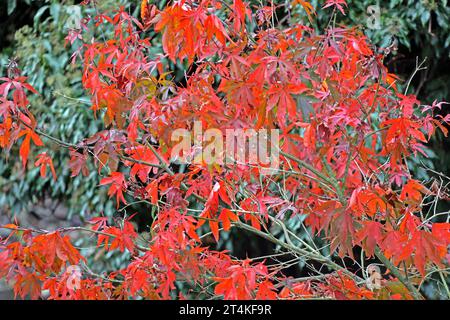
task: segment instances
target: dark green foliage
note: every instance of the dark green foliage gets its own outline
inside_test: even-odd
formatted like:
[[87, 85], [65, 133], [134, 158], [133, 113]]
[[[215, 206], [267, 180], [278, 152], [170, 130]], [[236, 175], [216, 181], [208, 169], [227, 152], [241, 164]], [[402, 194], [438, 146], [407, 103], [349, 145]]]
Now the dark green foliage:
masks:
[[[16, 31], [12, 48], [6, 50], [10, 55], [2, 55], [0, 73], [5, 75], [5, 66], [7, 59], [13, 56], [17, 58], [23, 75], [28, 76], [32, 85], [40, 92], [40, 96], [30, 95], [31, 110], [41, 118], [42, 129], [51, 135], [65, 141], [74, 143], [98, 131], [100, 122], [95, 119], [89, 107], [89, 98], [84, 96], [81, 84], [81, 71], [78, 65], [70, 64], [72, 49], [64, 46], [68, 22], [75, 16], [81, 16], [81, 9], [68, 3], [63, 5], [54, 1], [41, 7], [35, 12], [32, 25], [27, 25]], [[93, 170], [88, 178], [79, 177], [70, 179], [70, 172], [67, 165], [68, 151], [60, 148], [46, 140], [47, 151], [53, 159], [58, 178], [55, 182], [49, 174], [46, 178], [39, 178], [39, 168], [30, 169], [34, 166], [34, 161], [28, 161], [29, 169], [24, 172], [16, 157], [9, 157], [4, 153], [0, 159], [0, 208], [10, 214], [18, 214], [30, 204], [46, 197], [61, 199], [69, 209], [69, 215], [75, 214], [83, 216], [92, 212], [112, 212], [112, 204], [108, 201], [104, 190], [97, 188], [98, 176]]]

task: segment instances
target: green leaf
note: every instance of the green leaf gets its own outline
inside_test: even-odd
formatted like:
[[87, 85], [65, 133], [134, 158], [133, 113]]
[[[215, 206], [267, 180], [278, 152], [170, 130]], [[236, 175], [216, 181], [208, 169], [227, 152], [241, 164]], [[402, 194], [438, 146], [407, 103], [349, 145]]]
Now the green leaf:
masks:
[[425, 26], [425, 24], [429, 21], [430, 17], [430, 11], [425, 11], [421, 16], [421, 21], [423, 26]]
[[38, 25], [40, 21], [40, 19], [43, 14], [49, 7], [47, 4], [39, 9], [35, 15], [33, 21], [34, 19], [34, 28], [37, 29], [38, 29]]
[[12, 13], [15, 9], [17, 4], [17, 0], [6, 0], [8, 1], [7, 4], [7, 14], [9, 15], [13, 14]]

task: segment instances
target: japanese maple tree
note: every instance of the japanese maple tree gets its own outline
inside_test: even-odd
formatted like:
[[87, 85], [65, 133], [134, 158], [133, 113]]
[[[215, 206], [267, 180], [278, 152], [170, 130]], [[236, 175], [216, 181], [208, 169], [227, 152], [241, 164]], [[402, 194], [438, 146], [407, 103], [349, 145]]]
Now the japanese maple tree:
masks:
[[[79, 29], [70, 29], [66, 45], [74, 48], [72, 63], [83, 65], [82, 84], [91, 98], [91, 111], [104, 120], [104, 129], [73, 144], [47, 134], [26, 96], [39, 93], [29, 84], [26, 76], [16, 72], [0, 77], [0, 146], [6, 155], [15, 144], [19, 146], [17, 157], [23, 167], [38, 166], [42, 177], [69, 168], [73, 176], [90, 174], [88, 163], [95, 165], [100, 188], [106, 188], [122, 219], [107, 219], [100, 212], [84, 225], [50, 230], [27, 228], [14, 221], [0, 227], [11, 232], [0, 243], [0, 277], [12, 285], [17, 297], [60, 299], [160, 299], [183, 298], [272, 299], [328, 298], [339, 299], [422, 299], [421, 285], [437, 273], [446, 288], [446, 267], [449, 263], [450, 225], [447, 212], [436, 212], [436, 203], [448, 197], [437, 181], [425, 183], [412, 176], [407, 160], [420, 154], [426, 156], [426, 144], [438, 129], [446, 135], [450, 117], [436, 115], [445, 103], [421, 104], [415, 96], [399, 89], [399, 79], [388, 71], [383, 62], [387, 53], [373, 47], [359, 29], [335, 25], [332, 21], [320, 30], [309, 27], [308, 19], [314, 23], [315, 9], [307, 0], [278, 3], [232, 0], [170, 1], [162, 8], [143, 0], [138, 18], [124, 8], [115, 8], [83, 18]], [[195, 121], [200, 121], [204, 129], [219, 128], [225, 136], [226, 129], [276, 129], [280, 132], [278, 169], [270, 174], [264, 172], [264, 165], [191, 163], [181, 166], [173, 160], [171, 132], [179, 128], [191, 131]], [[285, 271], [290, 264], [269, 262], [267, 257], [236, 259], [231, 252], [216, 250], [213, 244], [235, 228], [274, 243], [278, 251], [271, 256], [290, 254], [309, 268], [310, 277], [290, 278]], [[131, 258], [126, 268], [98, 274], [90, 270], [88, 253], [75, 245], [72, 235], [88, 234], [97, 248], [95, 255], [116, 251], [129, 251]], [[123, 208], [143, 202], [154, 214], [143, 237]], [[283, 7], [287, 12], [298, 5], [307, 13], [305, 24], [277, 20], [275, 11]], [[47, 144], [67, 149], [67, 167], [54, 166]], [[345, 13], [346, 1], [326, 1], [320, 10], [333, 10], [332, 16]], [[90, 30], [101, 30], [107, 24], [114, 31], [89, 39]], [[182, 82], [173, 77], [174, 66], [183, 67], [185, 76]], [[289, 227], [293, 218], [301, 224], [307, 236]], [[150, 53], [156, 41], [163, 43], [160, 54]], [[94, 6], [102, 0], [85, 0], [82, 5]], [[359, 264], [359, 268], [349, 268], [343, 259]], [[82, 274], [67, 272], [78, 266]]]

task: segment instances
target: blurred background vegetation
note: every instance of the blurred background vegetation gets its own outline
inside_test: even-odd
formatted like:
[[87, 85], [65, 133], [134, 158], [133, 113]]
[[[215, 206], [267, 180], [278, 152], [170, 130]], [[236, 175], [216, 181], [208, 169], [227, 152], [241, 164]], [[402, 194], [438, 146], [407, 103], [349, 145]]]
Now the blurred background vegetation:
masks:
[[[101, 122], [95, 119], [89, 107], [89, 97], [85, 96], [81, 84], [81, 70], [79, 64], [72, 65], [69, 60], [75, 47], [65, 46], [65, 39], [74, 17], [95, 13], [93, 8], [73, 6], [82, 1], [68, 0], [0, 0], [0, 75], [5, 76], [8, 59], [17, 58], [22, 74], [26, 76], [41, 95], [30, 96], [31, 108], [42, 126], [49, 134], [66, 141], [75, 143], [102, 128]], [[404, 86], [415, 70], [416, 64], [425, 60], [424, 64], [427, 68], [418, 72], [412, 80], [409, 93], [415, 93], [423, 103], [430, 104], [435, 100], [450, 101], [450, 8], [445, 0], [347, 0], [346, 16], [337, 11], [334, 18], [332, 9], [319, 10], [325, 1], [312, 0], [312, 4], [317, 10], [317, 23], [313, 27], [323, 30], [332, 19], [336, 25], [343, 24], [361, 28], [374, 45], [380, 48], [391, 48], [385, 62], [391, 71], [401, 77], [400, 89]], [[40, 178], [38, 168], [33, 168], [34, 161], [29, 161], [28, 170], [24, 171], [16, 156], [0, 155], [0, 224], [5, 217], [36, 215], [35, 219], [43, 219], [39, 215], [50, 216], [60, 215], [59, 219], [79, 222], [93, 214], [103, 213], [108, 216], [114, 216], [114, 200], [108, 200], [106, 193], [107, 189], [98, 187], [99, 178], [96, 171], [92, 169], [88, 178], [82, 177], [71, 178], [67, 164], [68, 152], [48, 143], [47, 152], [52, 156], [58, 175], [56, 182], [50, 177]], [[414, 159], [411, 166], [420, 180], [430, 178], [429, 173], [421, 168], [423, 164], [450, 176], [450, 141], [441, 134], [430, 142], [430, 159]], [[238, 237], [234, 231], [222, 237], [218, 249], [230, 249], [236, 257], [264, 255], [274, 251], [273, 245], [240, 232]], [[96, 260], [94, 271], [103, 271], [120, 266], [126, 261], [127, 254], [108, 253], [105, 258]], [[98, 0], [99, 7], [112, 8], [125, 4], [137, 17], [140, 0]], [[303, 9], [298, 4], [289, 16], [291, 23], [298, 21], [309, 23]], [[373, 13], [369, 7], [375, 5], [379, 8], [379, 25], [375, 29], [368, 28], [368, 22]], [[283, 5], [277, 11], [277, 21], [288, 24], [287, 13]], [[289, 221], [289, 227], [301, 234], [301, 216]], [[292, 267], [292, 275], [301, 275], [303, 266], [299, 264]], [[289, 5], [292, 1], [273, 1], [277, 4]], [[136, 206], [133, 212], [150, 209]], [[183, 74], [182, 67], [174, 66], [174, 70]], [[155, 1], [160, 9], [166, 1]], [[138, 222], [144, 227], [150, 223], [146, 220]], [[159, 49], [157, 37], [152, 43]], [[255, 5], [260, 5], [260, 1], [250, 1]], [[36, 210], [37, 205], [47, 210]], [[429, 297], [438, 297], [430, 291]], [[83, 245], [83, 238], [78, 242]], [[444, 107], [443, 114], [448, 113]], [[280, 239], [283, 233], [280, 229]], [[109, 32], [103, 28], [102, 32]]]

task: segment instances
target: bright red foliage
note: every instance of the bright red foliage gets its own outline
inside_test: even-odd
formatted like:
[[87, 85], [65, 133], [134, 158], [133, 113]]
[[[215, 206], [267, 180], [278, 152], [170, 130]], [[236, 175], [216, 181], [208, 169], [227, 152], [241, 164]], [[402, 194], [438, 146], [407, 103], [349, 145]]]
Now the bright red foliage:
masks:
[[[424, 151], [431, 135], [439, 128], [446, 135], [449, 119], [432, 115], [442, 105], [422, 106], [416, 97], [398, 92], [395, 78], [383, 64], [384, 56], [377, 53], [359, 30], [331, 26], [320, 34], [305, 25], [272, 26], [271, 7], [254, 8], [242, 0], [175, 1], [160, 9], [144, 0], [141, 6], [141, 22], [122, 8], [100, 13], [69, 41], [81, 44], [73, 59], [83, 65], [83, 87], [91, 97], [93, 113], [103, 116], [106, 129], [74, 145], [44, 136], [69, 151], [71, 176], [89, 175], [87, 163], [91, 160], [102, 177], [99, 186], [109, 186], [108, 195], [115, 198], [117, 207], [139, 201], [157, 208], [146, 241], [142, 240], [130, 217], [108, 226], [108, 218], [95, 217], [86, 227], [67, 228], [52, 232], [5, 226], [12, 234], [0, 243], [0, 276], [11, 282], [17, 295], [39, 298], [43, 289], [48, 289], [50, 299], [127, 299], [139, 296], [150, 299], [167, 299], [200, 291], [199, 297], [215, 296], [227, 299], [290, 299], [320, 297], [339, 299], [421, 298], [413, 277], [425, 277], [427, 272], [448, 264], [448, 247], [450, 243], [450, 224], [422, 215], [424, 197], [442, 196], [411, 177], [406, 160]], [[262, 175], [261, 166], [191, 164], [183, 171], [174, 166], [170, 157], [174, 145], [169, 135], [176, 128], [191, 129], [196, 119], [206, 128], [235, 129], [279, 128], [281, 159], [279, 171], [272, 175]], [[216, 242], [221, 241], [220, 227], [226, 232], [242, 229], [273, 242], [281, 248], [328, 267], [329, 273], [298, 282], [285, 276], [282, 269], [258, 259], [238, 260], [225, 251], [218, 252], [205, 245], [209, 230]], [[23, 137], [19, 152], [24, 168], [29, 157], [31, 140], [37, 148], [43, 146], [39, 125], [29, 109], [25, 90], [36, 93], [23, 76], [14, 79], [0, 78], [0, 148], [8, 150]], [[74, 231], [91, 233], [97, 236], [97, 249], [129, 251], [131, 259], [127, 267], [101, 276], [90, 272], [81, 251], [73, 246], [67, 233]], [[354, 259], [354, 250], [360, 246], [366, 258], [376, 257], [393, 276], [377, 291], [368, 290], [359, 272], [348, 269], [316, 248], [313, 238], [327, 242], [332, 255]], [[83, 39], [85, 30], [101, 28], [104, 23], [115, 29], [110, 39]], [[81, 265], [85, 271], [76, 289], [70, 288], [67, 273], [62, 272], [70, 265]], [[182, 85], [172, 80], [168, 60], [186, 66], [186, 81]], [[290, 219], [304, 218], [304, 229], [310, 233], [306, 241], [287, 228]], [[42, 152], [35, 163], [45, 177], [47, 165], [56, 178], [51, 157]], [[161, 37], [163, 52], [159, 55], [148, 54], [152, 43], [150, 35]], [[301, 5], [312, 20], [315, 10], [308, 1], [293, 1], [291, 5]], [[334, 7], [344, 13], [346, 1], [327, 1], [323, 8]], [[175, 282], [185, 282], [192, 290], [180, 293]], [[258, 28], [251, 31], [248, 21], [257, 21]]]

